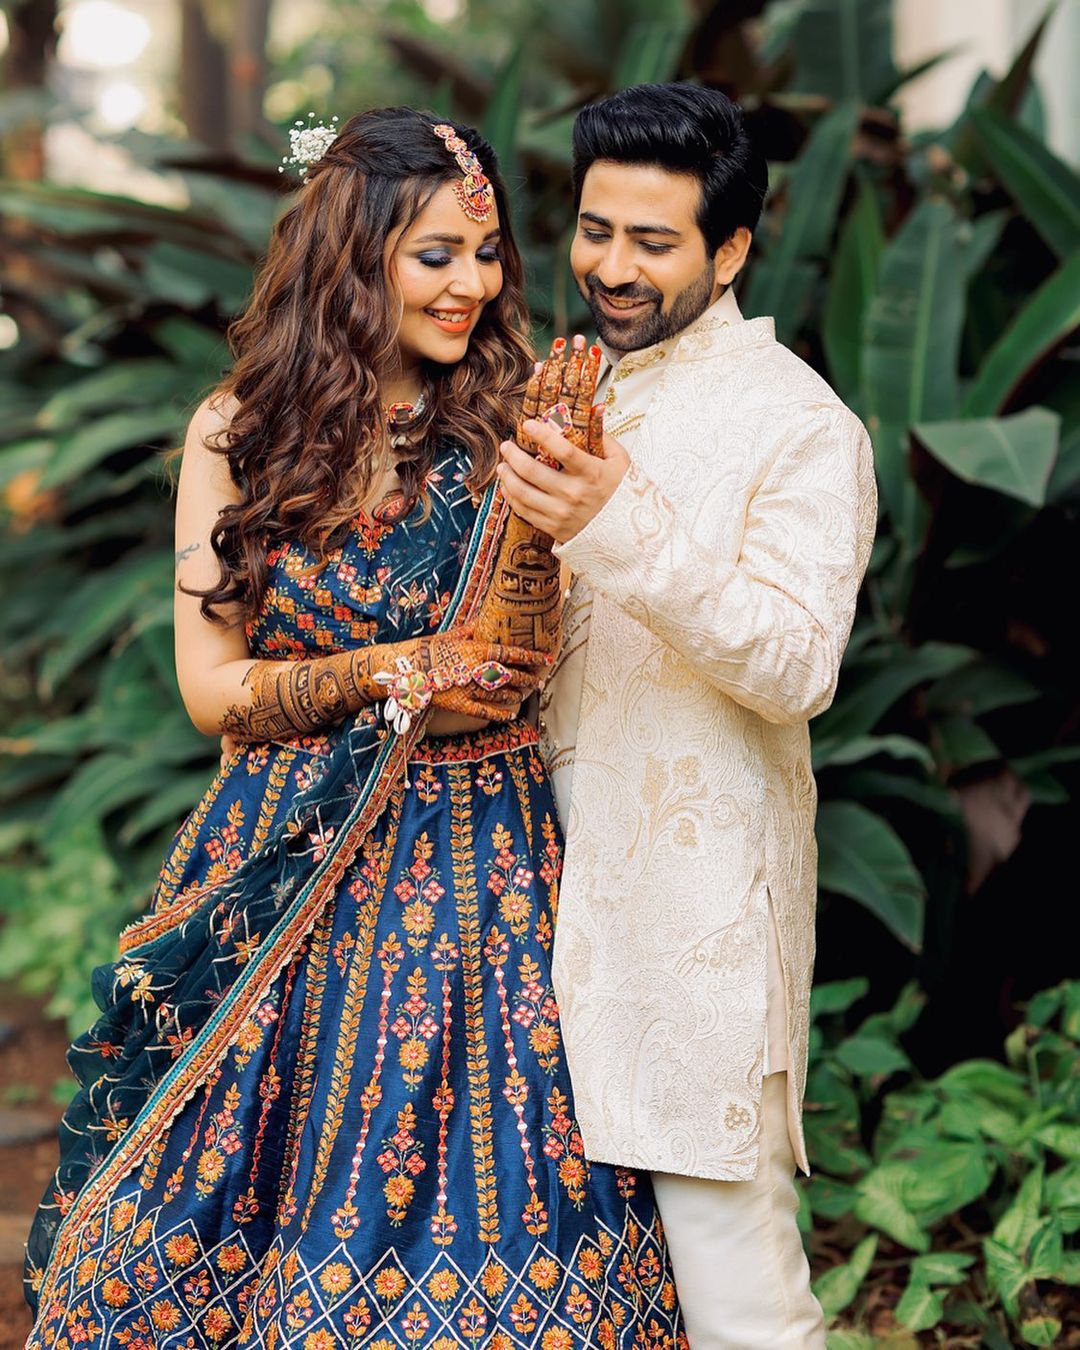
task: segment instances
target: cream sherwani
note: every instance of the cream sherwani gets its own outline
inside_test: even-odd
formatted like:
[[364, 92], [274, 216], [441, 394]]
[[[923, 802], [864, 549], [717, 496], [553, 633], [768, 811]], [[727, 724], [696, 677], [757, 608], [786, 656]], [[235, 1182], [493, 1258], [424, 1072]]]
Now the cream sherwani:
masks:
[[799, 1114], [805, 1077], [816, 894], [815, 805], [807, 721], [831, 702], [873, 536], [876, 502], [871, 446], [864, 428], [810, 368], [775, 340], [771, 319], [743, 320], [729, 291], [678, 337], [623, 357], [607, 381], [607, 429], [628, 449], [632, 467], [599, 515], [558, 551], [576, 577], [567, 612], [565, 650], [542, 698], [542, 734], [567, 835], [554, 971], [579, 1120], [590, 1159], [720, 1181], [748, 1181], [758, 1170], [767, 1035], [770, 901], [780, 946], [774, 982], [772, 1068], [787, 1067], [789, 1123], [797, 1161], [807, 1167]]

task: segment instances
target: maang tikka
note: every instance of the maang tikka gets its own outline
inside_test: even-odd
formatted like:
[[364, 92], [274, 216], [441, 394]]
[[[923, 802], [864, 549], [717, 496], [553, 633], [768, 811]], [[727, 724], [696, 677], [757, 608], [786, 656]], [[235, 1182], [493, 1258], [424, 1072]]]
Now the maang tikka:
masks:
[[447, 149], [453, 155], [463, 175], [463, 181], [454, 185], [454, 192], [460, 206], [469, 219], [477, 223], [483, 223], [489, 219], [495, 208], [495, 197], [491, 182], [484, 173], [478, 157], [472, 152], [453, 126], [446, 124], [438, 124], [433, 127], [434, 134], [444, 141]]

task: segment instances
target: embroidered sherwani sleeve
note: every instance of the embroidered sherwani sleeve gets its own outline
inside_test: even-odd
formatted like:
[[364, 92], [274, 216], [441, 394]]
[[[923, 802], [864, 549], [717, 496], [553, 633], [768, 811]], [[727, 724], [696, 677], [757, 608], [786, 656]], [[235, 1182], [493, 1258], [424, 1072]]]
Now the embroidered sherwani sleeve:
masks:
[[700, 675], [731, 698], [774, 724], [803, 721], [824, 710], [831, 702], [877, 520], [872, 448], [862, 424], [842, 405], [790, 409], [768, 467], [748, 506], [740, 555], [735, 563], [715, 557], [695, 539], [687, 519], [694, 503], [674, 503], [634, 464], [611, 499], [588, 526], [558, 550], [574, 572], [680, 654]]

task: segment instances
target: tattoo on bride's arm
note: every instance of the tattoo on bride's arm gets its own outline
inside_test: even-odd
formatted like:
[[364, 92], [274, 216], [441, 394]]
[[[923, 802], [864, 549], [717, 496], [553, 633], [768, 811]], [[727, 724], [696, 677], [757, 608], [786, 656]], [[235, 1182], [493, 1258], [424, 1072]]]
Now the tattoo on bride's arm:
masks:
[[197, 542], [185, 546], [175, 552], [175, 563], [177, 567], [185, 560], [199, 550], [201, 545]]
[[341, 652], [332, 656], [285, 663], [256, 660], [244, 677], [243, 684], [251, 689], [251, 702], [245, 705], [235, 704], [228, 707], [220, 725], [221, 731], [243, 741], [265, 741], [318, 732], [342, 720], [349, 714], [383, 696], [380, 687], [372, 678], [370, 652]]

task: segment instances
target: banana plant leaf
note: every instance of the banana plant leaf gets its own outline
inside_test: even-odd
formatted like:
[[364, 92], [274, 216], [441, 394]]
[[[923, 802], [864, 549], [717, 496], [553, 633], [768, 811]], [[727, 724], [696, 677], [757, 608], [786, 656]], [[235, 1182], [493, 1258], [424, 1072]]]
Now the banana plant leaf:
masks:
[[50, 696], [61, 682], [89, 655], [114, 636], [121, 625], [164, 594], [170, 594], [173, 583], [173, 558], [165, 552], [145, 555], [139, 558], [125, 557], [111, 568], [92, 573], [85, 582], [69, 595], [56, 614], [53, 626], [62, 636], [61, 642], [49, 652], [42, 665], [41, 682], [45, 695]]
[[1033, 407], [1011, 416], [998, 418], [974, 418], [917, 424], [913, 430], [919, 440], [937, 460], [963, 481], [1000, 492], [1036, 507], [1045, 504], [1047, 487], [1057, 452], [1061, 419], [1059, 415], [1044, 408]]
[[864, 321], [869, 301], [876, 292], [885, 239], [877, 197], [871, 183], [863, 181], [856, 199], [841, 228], [832, 266], [832, 274], [822, 317], [822, 338], [832, 378], [841, 396], [851, 403], [858, 400], [861, 388]]
[[884, 715], [902, 697], [920, 684], [939, 679], [973, 660], [976, 654], [972, 649], [962, 646], [928, 641], [917, 648], [891, 647], [876, 650], [873, 660], [864, 659], [845, 671], [836, 700], [813, 724], [815, 743], [836, 742], [870, 734]]
[[44, 489], [63, 485], [94, 467], [117, 451], [179, 437], [182, 433], [185, 420], [184, 414], [174, 407], [166, 405], [114, 412], [100, 417], [68, 433], [58, 441], [56, 452], [42, 475], [40, 486]]
[[1063, 262], [1080, 248], [1080, 176], [1056, 156], [1036, 137], [1016, 123], [986, 108], [972, 110], [970, 118], [981, 147], [994, 173], [1010, 192], [1022, 214], [1026, 216]]
[[1080, 423], [1062, 434], [1057, 457], [1046, 492], [1047, 500], [1055, 504], [1063, 503], [1075, 498], [1080, 488]]
[[1033, 702], [1041, 696], [1041, 690], [1037, 685], [1007, 667], [985, 659], [966, 666], [938, 680], [926, 693], [926, 707], [932, 713], [960, 712], [976, 717], [1008, 707], [1014, 707]]
[[190, 395], [190, 375], [173, 362], [156, 358], [134, 359], [117, 361], [102, 369], [81, 377], [58, 391], [42, 405], [37, 421], [39, 426], [48, 430], [67, 429], [89, 414], [102, 411], [157, 404]]
[[873, 106], [897, 86], [897, 73], [892, 54], [893, 0], [804, 0], [798, 7], [793, 38], [796, 62], [793, 90], [822, 96], [834, 101], [854, 99]]
[[915, 423], [954, 415], [958, 404], [957, 360], [964, 315], [965, 281], [955, 213], [946, 202], [930, 198], [920, 204], [889, 243], [882, 258], [879, 283], [867, 313], [863, 362], [864, 397], [876, 454], [882, 498], [896, 526], [902, 527], [909, 515], [914, 486], [908, 476], [905, 451], [907, 431]]
[[638, 21], [630, 27], [620, 48], [612, 78], [613, 87], [618, 90], [644, 83], [663, 82], [673, 79], [690, 27], [688, 15], [659, 20]]
[[840, 199], [849, 169], [849, 151], [858, 118], [858, 106], [852, 102], [841, 104], [818, 123], [785, 183], [786, 207], [774, 238], [765, 245], [765, 254], [752, 269], [743, 304], [748, 316], [774, 315], [779, 341], [791, 343], [802, 321], [811, 291], [819, 271], [816, 261], [826, 253], [833, 231]]
[[1020, 383], [1047, 353], [1080, 324], [1080, 250], [1043, 283], [1016, 315], [986, 356], [965, 396], [960, 412], [964, 417], [986, 417], [1002, 409]]
[[826, 767], [845, 766], [883, 755], [894, 759], [915, 761], [931, 772], [936, 768], [934, 758], [928, 747], [912, 738], [900, 735], [872, 736], [868, 735], [839, 739], [822, 740], [816, 737], [813, 746], [813, 767], [816, 772]]
[[497, 75], [494, 92], [485, 117], [483, 128], [484, 135], [496, 152], [504, 178], [511, 184], [519, 176], [518, 146], [522, 91], [522, 70], [525, 44], [518, 44]]
[[12, 219], [24, 221], [65, 237], [108, 235], [112, 236], [170, 240], [177, 243], [209, 248], [231, 248], [229, 231], [212, 217], [119, 196], [41, 183], [0, 181], [0, 213]]
[[817, 836], [819, 855], [818, 877], [820, 888], [856, 900], [879, 918], [903, 944], [916, 952], [921, 949], [926, 901], [926, 886], [904, 843], [884, 819], [860, 804], [848, 801], [824, 802], [818, 811]]
[[143, 281], [154, 295], [181, 308], [198, 309], [211, 302], [215, 302], [222, 313], [233, 313], [242, 307], [251, 287], [252, 273], [248, 263], [217, 256], [203, 248], [193, 248], [170, 242], [158, 242], [143, 254]]
[[970, 116], [972, 111], [983, 107], [1008, 118], [1028, 116], [1033, 94], [1037, 100], [1037, 91], [1032, 80], [1034, 67], [1049, 20], [1057, 6], [1057, 0], [1047, 5], [1023, 47], [1016, 54], [1006, 74], [997, 80], [983, 71], [971, 90], [966, 106], [951, 128], [937, 139], [950, 149], [955, 159], [971, 173], [976, 176], [986, 169]]

